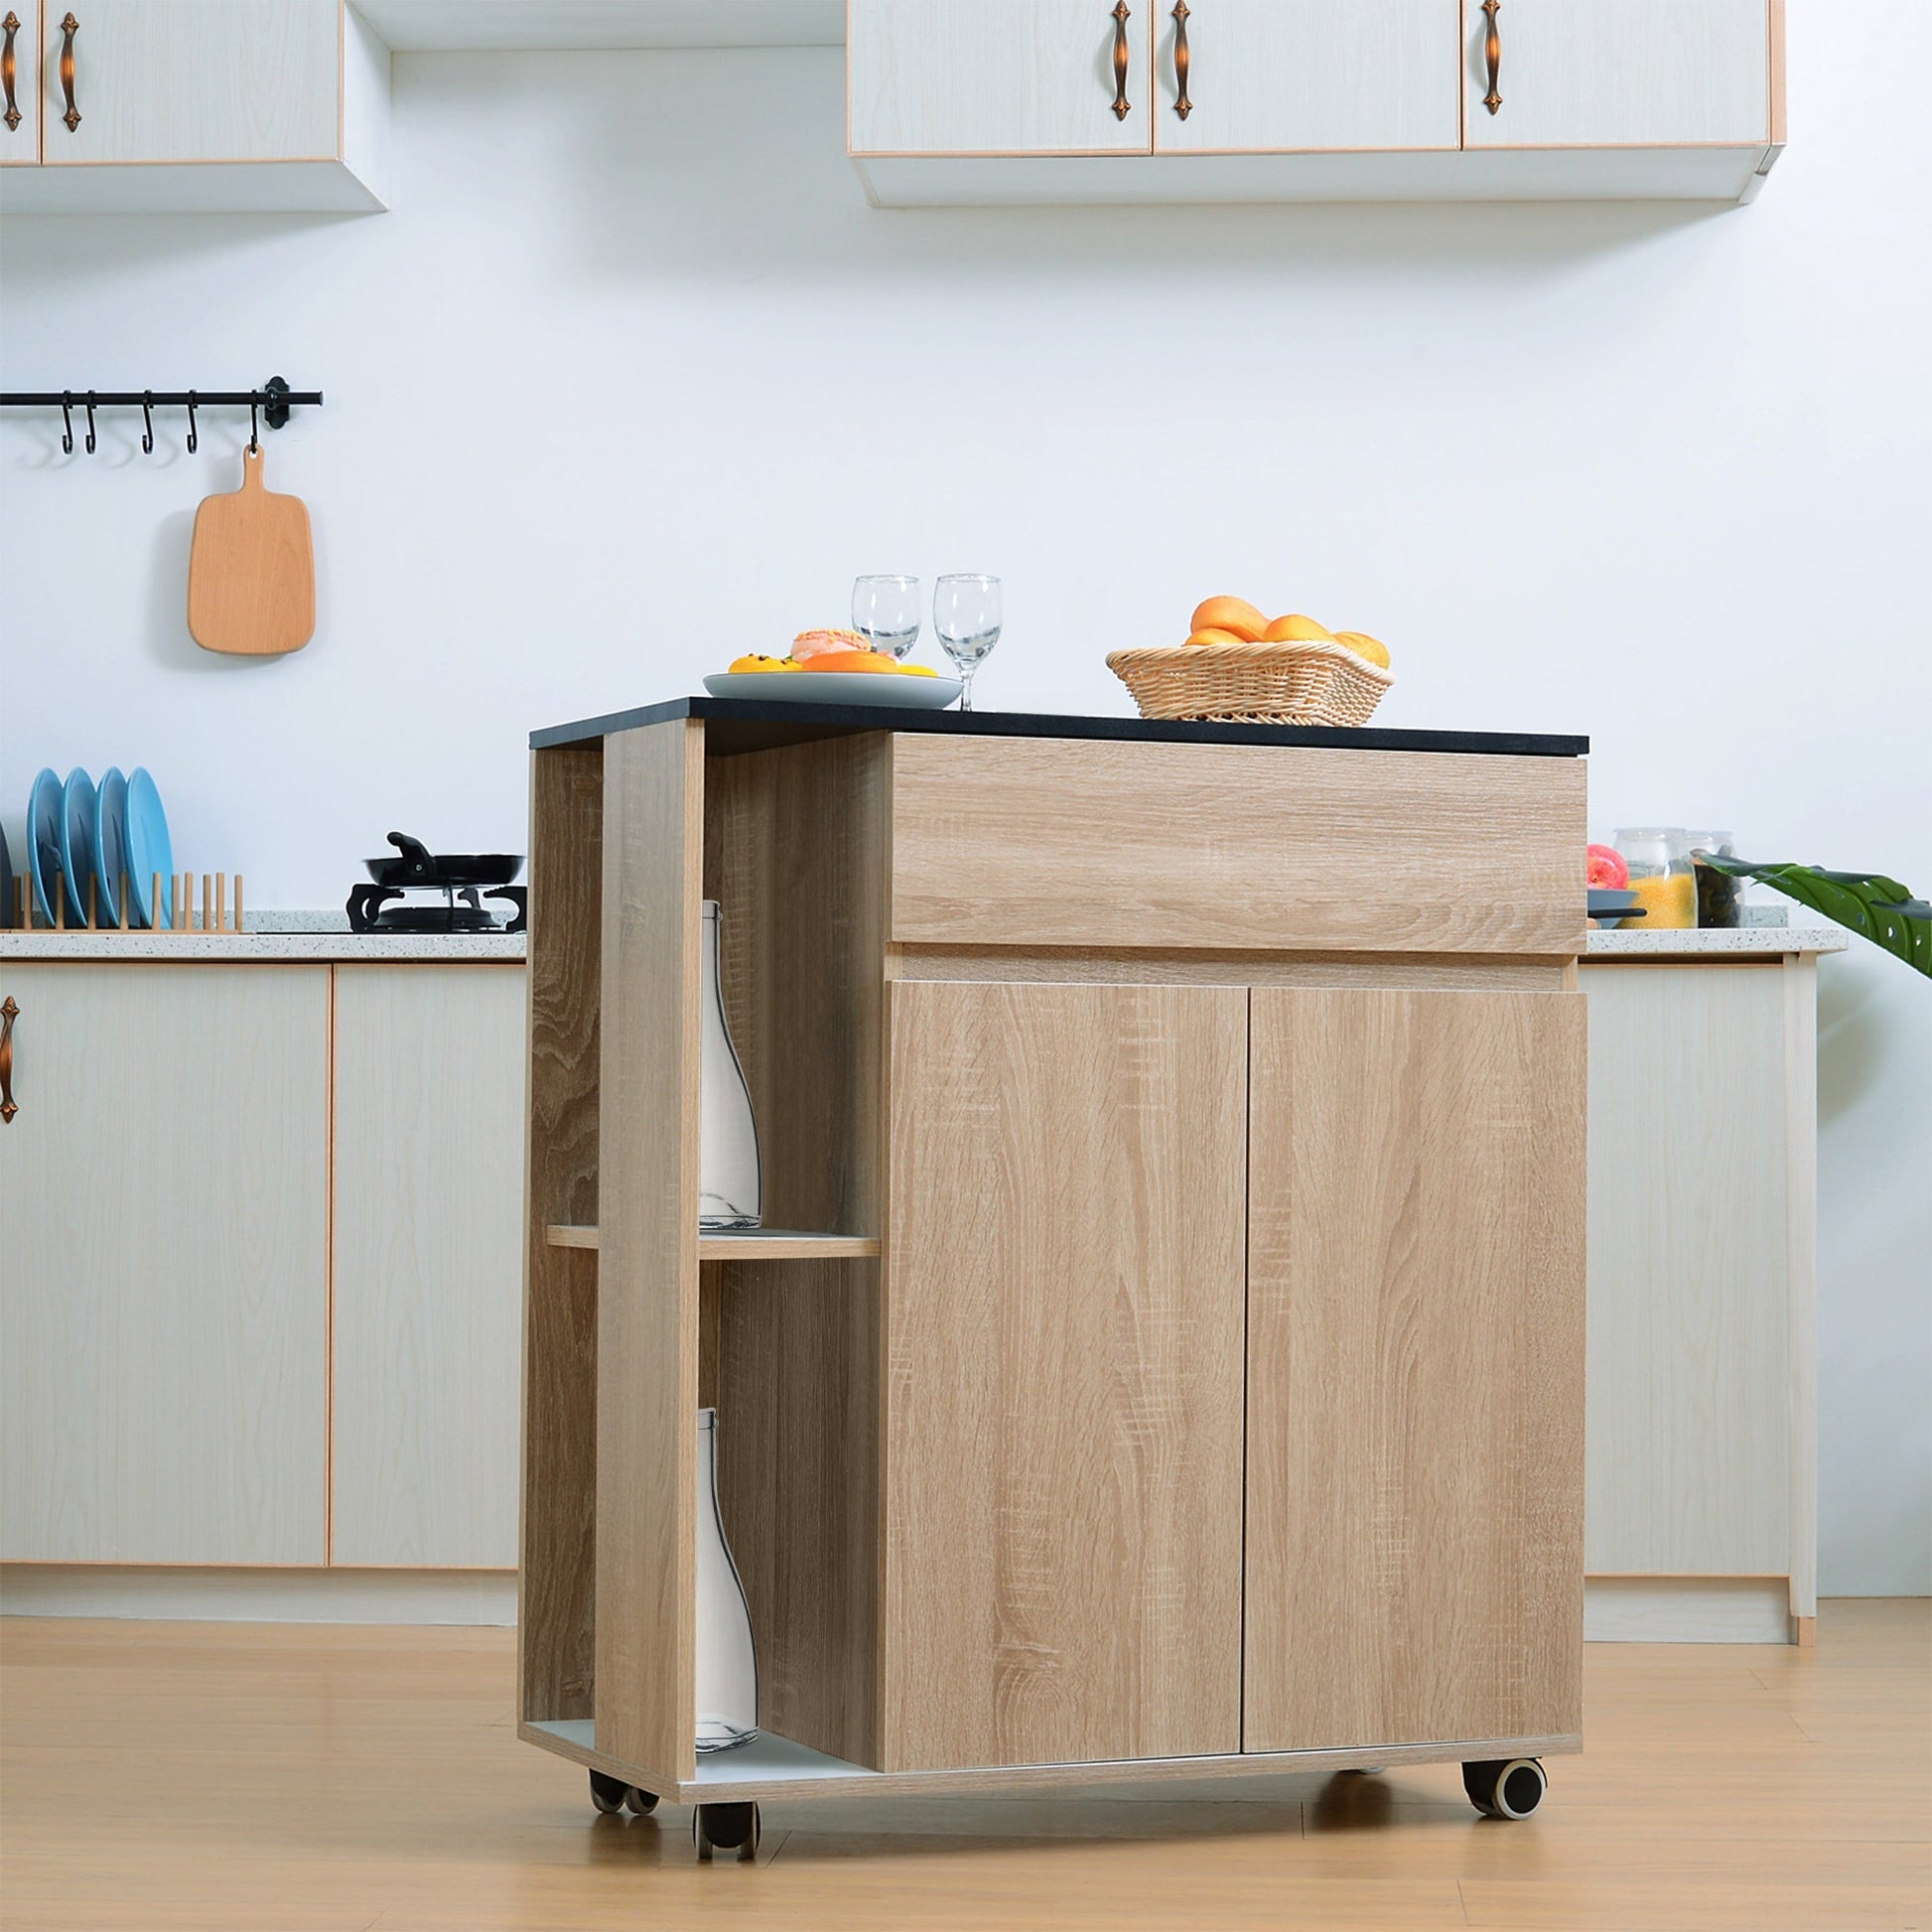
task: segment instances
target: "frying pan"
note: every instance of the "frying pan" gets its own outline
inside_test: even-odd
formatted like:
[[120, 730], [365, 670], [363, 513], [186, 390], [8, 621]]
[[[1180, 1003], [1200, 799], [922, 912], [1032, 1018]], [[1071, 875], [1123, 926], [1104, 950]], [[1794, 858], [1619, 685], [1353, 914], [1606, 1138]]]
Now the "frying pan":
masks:
[[400, 887], [503, 886], [512, 882], [524, 864], [522, 855], [433, 855], [418, 840], [394, 830], [386, 836], [400, 856], [367, 859], [365, 865], [371, 880], [379, 886]]

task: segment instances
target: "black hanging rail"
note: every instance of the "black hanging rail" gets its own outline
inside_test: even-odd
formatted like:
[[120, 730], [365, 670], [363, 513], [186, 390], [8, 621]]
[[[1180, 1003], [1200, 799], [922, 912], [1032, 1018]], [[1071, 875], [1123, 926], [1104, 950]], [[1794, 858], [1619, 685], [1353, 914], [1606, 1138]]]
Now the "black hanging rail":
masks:
[[86, 416], [85, 450], [91, 455], [96, 449], [94, 410], [104, 407], [140, 407], [144, 414], [143, 452], [153, 452], [152, 412], [156, 408], [186, 408], [189, 421], [187, 447], [192, 454], [199, 446], [195, 412], [207, 406], [250, 407], [272, 430], [286, 426], [292, 407], [322, 407], [323, 392], [292, 390], [284, 378], [273, 376], [258, 390], [121, 391], [77, 390], [0, 393], [0, 408], [62, 408], [66, 425], [63, 440], [64, 453], [72, 453], [72, 411], [82, 409]]

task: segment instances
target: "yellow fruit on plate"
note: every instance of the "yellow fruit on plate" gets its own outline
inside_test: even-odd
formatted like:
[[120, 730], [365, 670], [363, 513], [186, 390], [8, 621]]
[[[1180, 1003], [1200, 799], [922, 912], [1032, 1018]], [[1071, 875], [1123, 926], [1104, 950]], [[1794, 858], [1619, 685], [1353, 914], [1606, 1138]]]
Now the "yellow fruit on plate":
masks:
[[930, 665], [902, 663], [898, 667], [901, 674], [918, 676], [933, 677], [937, 675], [936, 669]]
[[782, 660], [766, 654], [755, 653], [740, 656], [731, 662], [729, 669], [730, 674], [769, 673], [797, 667]]
[[1224, 628], [1210, 626], [1194, 630], [1184, 641], [1187, 646], [1203, 646], [1215, 644], [1242, 643], [1250, 640]]
[[1333, 634], [1313, 619], [1300, 614], [1289, 614], [1267, 623], [1262, 633], [1263, 640], [1272, 642], [1289, 641], [1332, 641]]
[[1196, 608], [1190, 621], [1190, 630], [1197, 633], [1205, 628], [1232, 632], [1237, 641], [1255, 641], [1261, 638], [1267, 623], [1264, 614], [1256, 607], [1239, 598], [1217, 595], [1206, 600]]
[[1386, 646], [1369, 634], [1352, 631], [1338, 631], [1333, 633], [1335, 641], [1343, 644], [1371, 663], [1385, 669], [1390, 668], [1390, 654]]

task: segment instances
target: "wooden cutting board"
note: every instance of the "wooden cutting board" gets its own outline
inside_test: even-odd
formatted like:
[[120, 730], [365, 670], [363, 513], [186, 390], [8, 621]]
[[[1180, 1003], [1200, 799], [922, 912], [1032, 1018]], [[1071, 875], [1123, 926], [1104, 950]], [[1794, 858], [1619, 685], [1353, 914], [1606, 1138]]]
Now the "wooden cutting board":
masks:
[[307, 644], [315, 629], [315, 575], [310, 521], [306, 505], [296, 496], [267, 491], [263, 479], [263, 451], [244, 449], [241, 489], [205, 498], [196, 513], [187, 593], [189, 629], [197, 642], [211, 651], [251, 655], [284, 654]]

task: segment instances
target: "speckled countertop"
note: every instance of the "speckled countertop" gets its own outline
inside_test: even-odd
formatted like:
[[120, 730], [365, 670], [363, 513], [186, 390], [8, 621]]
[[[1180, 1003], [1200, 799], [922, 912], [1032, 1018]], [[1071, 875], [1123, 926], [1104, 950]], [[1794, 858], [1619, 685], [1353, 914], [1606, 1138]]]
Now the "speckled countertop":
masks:
[[[286, 914], [286, 923], [305, 922], [307, 929], [225, 933], [0, 931], [0, 960], [278, 961], [294, 963], [408, 961], [521, 962], [526, 955], [524, 934], [359, 934], [310, 923], [325, 915]], [[1784, 926], [1756, 925], [1727, 930], [1591, 930], [1587, 937], [1587, 957], [1668, 958], [1838, 952], [1847, 949], [1851, 936], [1835, 925], [1809, 924]]]
[[0, 960], [195, 962], [372, 963], [390, 961], [521, 962], [525, 957], [524, 934], [356, 934], [347, 929], [232, 933], [0, 931]]
[[1591, 930], [1587, 936], [1587, 957], [1668, 958], [1840, 952], [1849, 947], [1851, 935], [1836, 925], [1753, 925], [1733, 929], [1660, 930], [1625, 929]]

